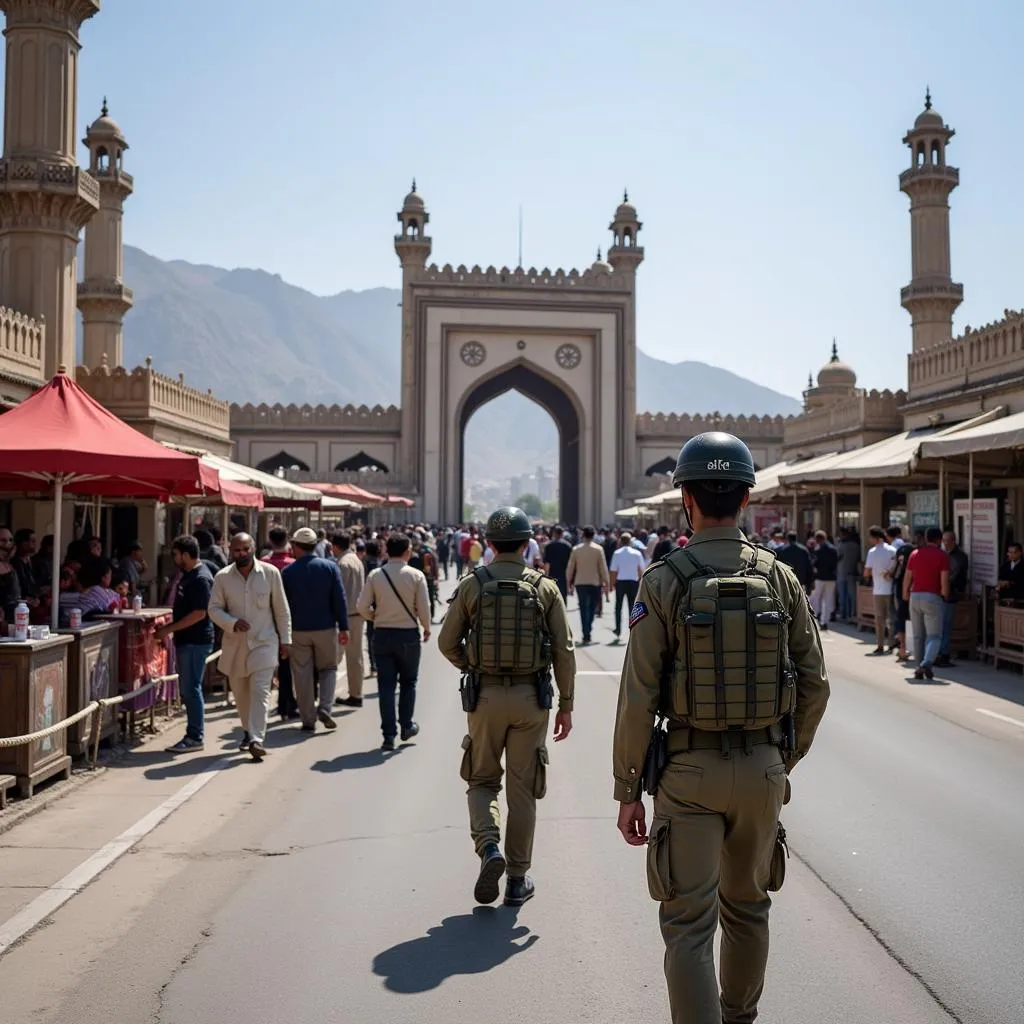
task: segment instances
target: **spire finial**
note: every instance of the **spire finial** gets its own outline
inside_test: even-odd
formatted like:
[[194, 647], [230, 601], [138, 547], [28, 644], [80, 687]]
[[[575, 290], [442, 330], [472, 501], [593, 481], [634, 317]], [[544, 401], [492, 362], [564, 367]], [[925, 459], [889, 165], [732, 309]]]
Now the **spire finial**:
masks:
[[930, 87], [926, 85], [925, 110], [930, 110], [932, 107], [932, 103], [930, 91]]
[[813, 389], [813, 374], [809, 370], [808, 377], [808, 390]]
[[629, 188], [624, 188], [623, 199], [624, 204], [629, 202], [628, 189]]
[[412, 192], [416, 192], [417, 188], [416, 180], [413, 176], [411, 186], [411, 190]]
[[602, 251], [600, 247], [598, 247], [597, 252], [596, 258], [597, 262], [601, 262], [602, 258]]
[[101, 110], [101, 116], [105, 117], [109, 115], [107, 97], [104, 95]]
[[834, 336], [832, 345], [831, 362], [838, 362], [839, 360], [836, 340]]

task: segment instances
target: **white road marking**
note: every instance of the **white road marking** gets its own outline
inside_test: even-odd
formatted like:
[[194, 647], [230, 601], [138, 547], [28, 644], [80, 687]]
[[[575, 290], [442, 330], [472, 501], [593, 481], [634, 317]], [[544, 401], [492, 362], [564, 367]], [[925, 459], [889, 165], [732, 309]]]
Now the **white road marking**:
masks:
[[578, 676], [619, 676], [622, 672], [619, 670], [582, 670], [575, 673]]
[[33, 900], [20, 912], [0, 925], [0, 956], [84, 888], [102, 872], [149, 834], [176, 810], [214, 779], [216, 774], [233, 763], [236, 758], [224, 758], [212, 764], [157, 807], [89, 857]]
[[977, 712], [1007, 723], [1015, 725], [1024, 729], [1024, 721], [986, 709], [978, 708]]

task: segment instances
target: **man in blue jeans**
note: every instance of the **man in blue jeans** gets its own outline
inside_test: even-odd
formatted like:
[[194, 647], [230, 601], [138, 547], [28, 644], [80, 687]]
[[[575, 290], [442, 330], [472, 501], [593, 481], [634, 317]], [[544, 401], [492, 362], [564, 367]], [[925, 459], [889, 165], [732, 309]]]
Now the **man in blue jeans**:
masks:
[[214, 639], [214, 628], [207, 612], [213, 587], [213, 578], [208, 568], [200, 559], [199, 544], [193, 536], [182, 535], [172, 542], [172, 557], [182, 574], [175, 593], [172, 623], [159, 627], [155, 633], [160, 642], [168, 635], [174, 635], [179, 689], [187, 714], [186, 736], [166, 750], [173, 754], [202, 750], [204, 746], [204, 705], [203, 684], [206, 661], [212, 650]]

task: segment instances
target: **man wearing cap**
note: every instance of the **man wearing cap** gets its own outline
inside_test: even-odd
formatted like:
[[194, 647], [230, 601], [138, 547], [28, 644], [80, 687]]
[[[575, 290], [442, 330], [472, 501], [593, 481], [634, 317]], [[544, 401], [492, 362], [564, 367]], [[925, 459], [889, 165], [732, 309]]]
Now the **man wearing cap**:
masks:
[[298, 703], [303, 731], [314, 732], [318, 718], [328, 731], [338, 727], [330, 711], [335, 699], [339, 644], [346, 646], [349, 640], [347, 604], [339, 566], [332, 560], [314, 556], [318, 540], [316, 532], [307, 526], [296, 531], [292, 538], [292, 550], [296, 560], [281, 573], [292, 616], [292, 645], [290, 651], [295, 696]]
[[[651, 897], [660, 902], [660, 924], [666, 948], [664, 964], [673, 1024], [745, 1024], [756, 1019], [768, 955], [769, 884], [778, 889], [780, 876], [771, 872], [779, 834], [779, 813], [788, 791], [787, 775], [808, 751], [828, 700], [829, 687], [817, 628], [800, 582], [772, 553], [748, 544], [736, 524], [755, 481], [753, 458], [743, 442], [729, 434], [714, 432], [695, 436], [682, 447], [673, 480], [694, 533], [687, 547], [673, 552], [645, 572], [630, 619], [630, 637], [621, 679], [613, 746], [614, 795], [619, 804], [618, 829], [629, 846], [648, 847], [647, 878]], [[649, 781], [644, 769], [656, 717], [667, 722], [663, 766]], [[649, 837], [642, 797], [642, 783], [657, 790]], [[714, 945], [719, 921], [722, 927], [720, 988], [715, 972]]]

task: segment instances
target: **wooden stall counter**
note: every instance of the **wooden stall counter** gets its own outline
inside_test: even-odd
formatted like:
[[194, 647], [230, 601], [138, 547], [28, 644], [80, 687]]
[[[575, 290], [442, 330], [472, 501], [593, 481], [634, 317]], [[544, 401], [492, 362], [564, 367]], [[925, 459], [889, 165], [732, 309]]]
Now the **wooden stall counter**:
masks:
[[[24, 735], [47, 728], [67, 717], [68, 655], [73, 638], [65, 635], [52, 635], [46, 639], [20, 642], [0, 639], [0, 736]], [[12, 747], [0, 747], [0, 776], [7, 774], [16, 776], [19, 793], [24, 797], [32, 796], [35, 785], [57, 774], [70, 778], [71, 760], [67, 753], [65, 730], [59, 730], [33, 743]]]
[[1024, 665], [1024, 607], [999, 603], [994, 610], [994, 633], [995, 645], [992, 654], [995, 666], [998, 667], [1000, 662]]
[[859, 632], [874, 630], [875, 621], [873, 587], [870, 583], [857, 585], [856, 612], [856, 624]]
[[[73, 642], [69, 650], [69, 663], [67, 697], [67, 716], [73, 715], [94, 700], [116, 695], [118, 682], [120, 621], [87, 622], [78, 630], [59, 630], [60, 634], [72, 637]], [[86, 718], [70, 726], [67, 732], [67, 752], [74, 757], [86, 755], [92, 726], [92, 718]], [[117, 719], [114, 707], [103, 708], [99, 725], [101, 741], [116, 733]]]
[[[118, 643], [118, 691], [131, 693], [152, 679], [168, 673], [168, 652], [164, 643], [157, 641], [155, 634], [157, 626], [171, 620], [172, 610], [168, 608], [145, 608], [138, 612], [126, 611], [114, 615], [97, 616], [96, 621], [117, 623], [121, 626]], [[176, 683], [168, 683], [150, 690], [128, 705], [130, 712], [135, 713], [148, 709], [159, 701], [172, 698], [177, 695]]]

